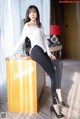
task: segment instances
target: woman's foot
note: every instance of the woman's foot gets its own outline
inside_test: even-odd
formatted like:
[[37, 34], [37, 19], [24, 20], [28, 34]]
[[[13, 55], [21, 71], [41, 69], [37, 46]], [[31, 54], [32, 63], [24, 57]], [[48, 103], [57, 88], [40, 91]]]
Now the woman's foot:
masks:
[[61, 118], [65, 116], [66, 115], [64, 115], [60, 112], [59, 108], [60, 107], [56, 104], [53, 105], [52, 104], [50, 108], [51, 114], [52, 117], [52, 112], [54, 112], [57, 118]]
[[58, 102], [59, 106], [64, 106], [68, 108], [69, 108], [69, 105], [62, 101], [61, 90], [62, 89], [56, 89], [56, 93], [57, 97], [56, 95]]
[[58, 98], [58, 99], [61, 103], [62, 101], [61, 89], [56, 89], [56, 91]]
[[66, 106], [64, 107], [69, 108], [69, 105], [67, 104], [63, 101], [60, 102], [59, 100], [59, 105], [62, 106]]

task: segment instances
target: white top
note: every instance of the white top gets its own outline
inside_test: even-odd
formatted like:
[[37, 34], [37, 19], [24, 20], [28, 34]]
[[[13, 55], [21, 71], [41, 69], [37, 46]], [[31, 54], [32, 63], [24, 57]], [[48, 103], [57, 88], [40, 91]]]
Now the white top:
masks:
[[18, 42], [13, 50], [9, 55], [10, 56], [14, 55], [19, 48], [24, 42], [26, 37], [28, 37], [30, 39], [31, 43], [31, 49], [36, 45], [40, 46], [44, 51], [45, 53], [46, 51], [48, 55], [50, 55], [50, 51], [48, 46], [47, 41], [45, 37], [43, 28], [42, 27], [40, 28], [37, 26], [28, 25], [27, 23], [26, 23], [23, 28], [21, 36], [19, 42]]

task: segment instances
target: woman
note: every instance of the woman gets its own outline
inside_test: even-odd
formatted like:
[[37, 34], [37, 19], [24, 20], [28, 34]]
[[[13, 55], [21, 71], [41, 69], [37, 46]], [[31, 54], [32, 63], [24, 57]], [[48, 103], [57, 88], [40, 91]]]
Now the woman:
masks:
[[15, 53], [18, 49], [24, 42], [25, 38], [28, 37], [30, 39], [31, 43], [31, 49], [30, 54], [32, 59], [41, 65], [42, 67], [47, 73], [50, 76], [51, 80], [51, 87], [52, 95], [53, 103], [50, 108], [51, 112], [53, 111], [59, 119], [60, 118], [64, 117], [64, 115], [60, 112], [58, 104], [58, 97], [56, 93], [56, 86], [55, 71], [52, 65], [51, 60], [56, 60], [56, 57], [51, 54], [48, 47], [44, 34], [44, 32], [41, 22], [40, 24], [40, 19], [39, 12], [37, 7], [33, 5], [29, 6], [29, 7], [26, 13], [25, 24], [23, 28], [22, 34], [18, 43], [13, 51], [9, 56], [9, 58], [15, 54]]

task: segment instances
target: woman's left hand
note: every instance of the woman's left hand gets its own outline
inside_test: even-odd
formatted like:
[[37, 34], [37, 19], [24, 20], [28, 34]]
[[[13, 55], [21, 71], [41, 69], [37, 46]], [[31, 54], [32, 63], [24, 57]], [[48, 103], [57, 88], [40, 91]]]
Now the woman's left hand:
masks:
[[56, 60], [56, 57], [54, 55], [50, 54], [49, 56], [51, 59], [52, 60]]

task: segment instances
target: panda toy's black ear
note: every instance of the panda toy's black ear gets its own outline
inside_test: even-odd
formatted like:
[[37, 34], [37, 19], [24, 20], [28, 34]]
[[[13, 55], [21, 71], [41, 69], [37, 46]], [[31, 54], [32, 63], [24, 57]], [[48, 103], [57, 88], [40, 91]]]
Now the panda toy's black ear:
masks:
[[27, 37], [26, 36], [25, 43], [26, 48], [31, 48], [31, 43], [29, 38]]

